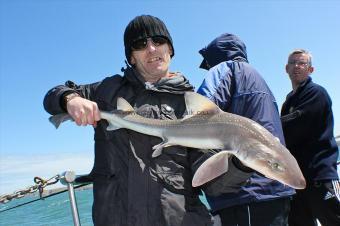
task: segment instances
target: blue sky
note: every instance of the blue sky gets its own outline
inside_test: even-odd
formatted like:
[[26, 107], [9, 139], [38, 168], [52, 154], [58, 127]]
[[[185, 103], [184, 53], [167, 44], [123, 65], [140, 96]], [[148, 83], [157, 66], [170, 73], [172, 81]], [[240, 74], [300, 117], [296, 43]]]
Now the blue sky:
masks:
[[90, 172], [93, 161], [93, 131], [91, 127], [78, 127], [70, 122], [63, 125], [57, 131], [48, 121], [49, 116], [44, 110], [42, 104], [45, 93], [54, 86], [69, 80], [82, 84], [98, 81], [107, 76], [119, 73], [124, 63], [123, 32], [129, 21], [139, 14], [150, 14], [158, 17], [166, 23], [174, 42], [175, 54], [171, 66], [172, 71], [182, 71], [197, 88], [204, 77], [205, 71], [198, 68], [202, 59], [197, 51], [203, 47], [220, 34], [227, 32], [236, 34], [246, 43], [250, 62], [263, 76], [272, 90], [280, 108], [291, 86], [284, 69], [289, 52], [295, 48], [304, 48], [311, 51], [315, 68], [312, 79], [327, 89], [333, 101], [333, 109], [335, 120], [335, 134], [340, 134], [340, 82], [338, 69], [340, 48], [340, 2], [335, 0], [293, 0], [279, 1], [261, 0], [187, 1], [173, 0], [169, 1], [93, 0], [0, 0], [0, 139], [0, 194], [8, 193], [32, 185], [34, 176], [48, 178], [69, 169], [81, 174]]

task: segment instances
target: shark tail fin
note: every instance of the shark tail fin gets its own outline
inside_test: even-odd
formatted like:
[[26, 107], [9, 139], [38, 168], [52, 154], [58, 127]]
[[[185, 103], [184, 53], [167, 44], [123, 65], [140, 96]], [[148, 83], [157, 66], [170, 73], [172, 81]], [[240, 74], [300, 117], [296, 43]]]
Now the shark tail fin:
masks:
[[56, 129], [60, 126], [60, 124], [68, 120], [73, 120], [71, 116], [69, 114], [65, 113], [61, 113], [61, 114], [54, 115], [50, 117], [49, 116], [49, 121], [54, 125]]
[[221, 151], [207, 159], [196, 171], [193, 177], [192, 184], [193, 187], [197, 187], [202, 185], [206, 183], [227, 172], [229, 168], [228, 164], [228, 160], [230, 156], [230, 152], [228, 151]]

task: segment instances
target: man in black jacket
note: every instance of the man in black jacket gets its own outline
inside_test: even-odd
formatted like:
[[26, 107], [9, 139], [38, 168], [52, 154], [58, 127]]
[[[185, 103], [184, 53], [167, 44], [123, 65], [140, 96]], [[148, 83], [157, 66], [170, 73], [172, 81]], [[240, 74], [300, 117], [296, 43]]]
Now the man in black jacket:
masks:
[[102, 81], [85, 85], [77, 85], [70, 81], [63, 85], [55, 87], [48, 92], [44, 100], [44, 106], [47, 112], [53, 115], [65, 112], [71, 115], [77, 125], [94, 125], [95, 131], [95, 160], [92, 172], [94, 200], [93, 209], [93, 220], [95, 225], [105, 225], [172, 226], [187, 226], [212, 225], [211, 217], [207, 209], [199, 200], [199, 191], [191, 186], [192, 175], [191, 166], [200, 156], [200, 151], [187, 151], [186, 147], [174, 146], [164, 148], [162, 154], [156, 158], [151, 157], [153, 146], [161, 142], [160, 138], [149, 136], [125, 129], [121, 129], [114, 131], [106, 131], [107, 122], [100, 119], [99, 110], [110, 111], [116, 109], [117, 97], [124, 97], [135, 109], [137, 113], [145, 117], [157, 119], [173, 119], [182, 118], [186, 111], [184, 92], [193, 91], [193, 87], [182, 74], [169, 72], [169, 65], [174, 53], [172, 39], [164, 23], [158, 18], [147, 15], [135, 17], [127, 26], [124, 35], [124, 41], [126, 58], [129, 63], [122, 76], [118, 75], [106, 78]]
[[317, 225], [316, 218], [325, 226], [331, 226], [340, 225], [340, 206], [339, 201], [340, 185], [336, 167], [338, 154], [338, 150], [333, 133], [334, 126], [331, 100], [326, 90], [322, 87], [312, 82], [310, 75], [314, 69], [312, 65], [312, 57], [310, 53], [303, 49], [299, 49], [294, 51], [289, 55], [286, 67], [286, 71], [291, 81], [293, 90], [289, 93], [281, 111], [281, 119], [286, 143], [287, 147], [296, 158], [307, 182], [307, 186], [305, 190], [297, 190], [291, 204], [291, 209], [289, 219], [289, 225], [294, 226]]

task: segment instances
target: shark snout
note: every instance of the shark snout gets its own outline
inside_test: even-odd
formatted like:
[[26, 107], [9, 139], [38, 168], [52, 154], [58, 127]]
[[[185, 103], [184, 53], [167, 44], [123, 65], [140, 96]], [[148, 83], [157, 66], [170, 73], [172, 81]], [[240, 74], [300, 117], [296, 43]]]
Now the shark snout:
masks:
[[304, 189], [306, 186], [306, 182], [304, 177], [299, 167], [297, 162], [293, 156], [292, 155], [290, 160], [289, 158], [290, 163], [287, 167], [286, 170], [285, 175], [283, 179], [283, 182], [293, 188], [298, 189]]
[[306, 186], [306, 182], [304, 177], [295, 158], [290, 154], [288, 150], [285, 150], [285, 152], [280, 152], [281, 156], [278, 156], [275, 162], [275, 164], [268, 164], [268, 177], [274, 179], [295, 189], [304, 189]]
[[294, 188], [297, 189], [305, 189], [306, 187], [306, 182], [304, 177], [302, 177], [298, 179], [291, 183], [295, 186], [291, 186]]

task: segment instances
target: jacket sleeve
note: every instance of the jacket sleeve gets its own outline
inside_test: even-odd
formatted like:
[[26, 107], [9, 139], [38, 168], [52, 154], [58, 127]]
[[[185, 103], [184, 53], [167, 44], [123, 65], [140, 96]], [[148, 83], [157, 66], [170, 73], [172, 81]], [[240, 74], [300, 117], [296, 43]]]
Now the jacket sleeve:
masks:
[[231, 71], [225, 62], [220, 64], [219, 64], [209, 70], [205, 78], [197, 91], [200, 94], [206, 97], [212, 101], [217, 105], [223, 110], [229, 109], [228, 108], [231, 103], [232, 93]]
[[[324, 92], [320, 89], [314, 87], [307, 90], [301, 95], [295, 105], [289, 107], [289, 111], [282, 112], [281, 120], [285, 133], [291, 137], [299, 138], [301, 142], [305, 141], [314, 140], [315, 138], [320, 139], [320, 133], [324, 132], [325, 128], [330, 124], [332, 119], [331, 102], [328, 94]], [[311, 122], [314, 129], [310, 129]], [[310, 131], [307, 133], [305, 132]]]
[[247, 99], [248, 102], [246, 103], [244, 108], [247, 109], [244, 113], [243, 117], [244, 116], [251, 119], [255, 121], [272, 133], [275, 137], [279, 138], [280, 142], [285, 146], [285, 142], [283, 134], [279, 111], [277, 105], [274, 98], [270, 92], [256, 95], [249, 95]]
[[64, 96], [71, 93], [77, 93], [82, 97], [91, 100], [93, 100], [95, 93], [96, 88], [97, 88], [100, 83], [100, 82], [84, 85], [77, 85], [73, 82], [72, 81], [68, 81], [63, 85], [59, 85], [53, 88], [48, 91], [44, 98], [43, 104], [46, 111], [52, 115], [56, 115], [57, 114], [66, 112], [66, 108], [65, 110], [63, 99], [64, 101]]

